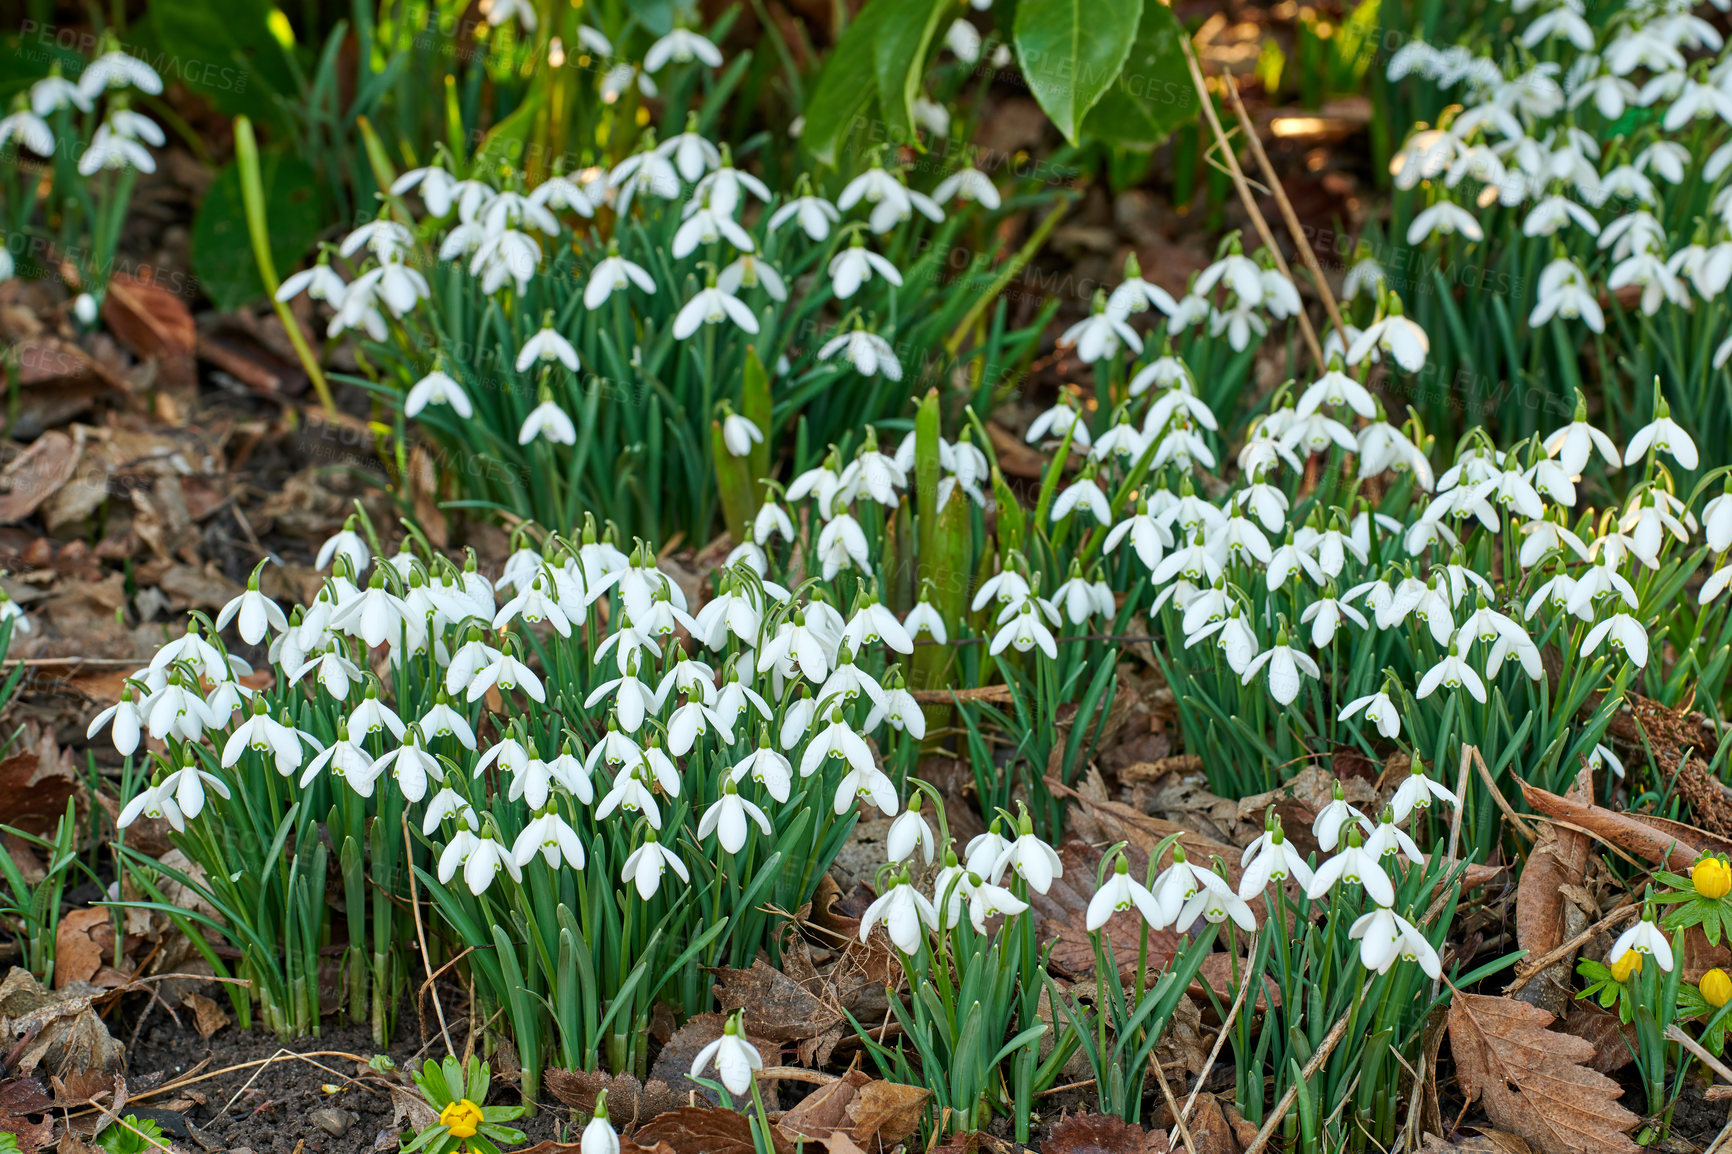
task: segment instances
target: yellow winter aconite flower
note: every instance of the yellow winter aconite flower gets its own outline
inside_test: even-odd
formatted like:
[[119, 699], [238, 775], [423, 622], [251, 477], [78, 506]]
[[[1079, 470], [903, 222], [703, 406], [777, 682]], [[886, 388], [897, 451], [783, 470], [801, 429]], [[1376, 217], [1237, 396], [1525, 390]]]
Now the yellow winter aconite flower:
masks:
[[1714, 857], [1705, 857], [1694, 864], [1691, 873], [1691, 879], [1698, 895], [1710, 899], [1718, 899], [1732, 892], [1732, 868], [1725, 860]]
[[1630, 950], [1610, 966], [1610, 972], [1615, 981], [1626, 983], [1635, 975], [1640, 973], [1642, 968], [1642, 955], [1634, 950]]
[[1707, 971], [1702, 977], [1699, 983], [1699, 990], [1705, 1000], [1711, 1005], [1717, 1008], [1724, 1006], [1732, 997], [1732, 977], [1718, 967]]
[[481, 1108], [468, 1099], [461, 1099], [447, 1105], [441, 1112], [439, 1119], [440, 1123], [448, 1128], [451, 1134], [458, 1138], [468, 1138], [475, 1135], [483, 1119]]

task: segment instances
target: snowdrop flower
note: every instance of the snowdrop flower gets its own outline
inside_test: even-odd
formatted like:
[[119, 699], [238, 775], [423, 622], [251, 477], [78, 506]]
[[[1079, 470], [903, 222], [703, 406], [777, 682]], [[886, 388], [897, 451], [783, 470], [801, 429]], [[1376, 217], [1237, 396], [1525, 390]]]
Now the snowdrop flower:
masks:
[[1320, 810], [1313, 822], [1312, 831], [1323, 851], [1332, 853], [1337, 846], [1342, 829], [1355, 821], [1364, 822], [1364, 816], [1357, 808], [1347, 803], [1343, 786], [1338, 779], [1334, 786], [1332, 800]]
[[740, 252], [751, 252], [755, 247], [751, 237], [732, 217], [729, 212], [711, 206], [707, 200], [699, 207], [688, 212], [683, 222], [675, 234], [670, 251], [675, 258], [687, 257], [701, 244], [712, 244], [724, 238]]
[[1656, 402], [1654, 419], [1635, 434], [1625, 451], [1624, 463], [1627, 467], [1642, 460], [1649, 452], [1670, 454], [1684, 469], [1694, 470], [1699, 462], [1696, 446], [1690, 437], [1669, 415], [1669, 406], [1659, 394], [1656, 381]]
[[[92, 739], [105, 726], [111, 726], [111, 738], [117, 751], [123, 756], [129, 756], [136, 751], [146, 723], [146, 715], [140, 704], [134, 701], [134, 683], [129, 680], [123, 686], [120, 700], [100, 712], [87, 727], [87, 739]], [[233, 764], [224, 760], [225, 767]], [[234, 744], [231, 737], [230, 746]]]
[[[659, 843], [656, 832], [652, 829], [646, 832], [646, 840], [630, 854], [623, 865], [620, 881], [634, 883], [642, 901], [649, 901], [659, 890], [664, 872], [671, 869], [682, 882], [689, 882], [689, 874], [680, 856]], [[710, 1058], [700, 1051], [700, 1057], [707, 1063]]]
[[1090, 448], [1092, 441], [1087, 426], [1080, 418], [1078, 410], [1069, 402], [1068, 394], [1061, 393], [1059, 401], [1034, 419], [1025, 436], [1027, 443], [1034, 444], [1048, 437], [1055, 439], [1070, 435], [1074, 444], [1082, 448]]
[[1586, 395], [1579, 394], [1572, 423], [1549, 434], [1544, 441], [1545, 451], [1555, 458], [1572, 477], [1580, 477], [1592, 455], [1597, 449], [1611, 471], [1620, 466], [1620, 457], [1615, 445], [1607, 435], [1586, 421]]
[[987, 919], [999, 915], [1015, 916], [1027, 910], [1030, 906], [1008, 889], [970, 874], [967, 898], [969, 905], [971, 923], [977, 933], [985, 934]]
[[1413, 840], [1396, 826], [1391, 809], [1386, 808], [1378, 825], [1365, 840], [1364, 852], [1374, 857], [1381, 858], [1403, 853], [1412, 861], [1423, 863], [1426, 859]]
[[373, 770], [374, 759], [364, 748], [350, 740], [347, 726], [339, 721], [337, 728], [337, 739], [309, 762], [300, 779], [301, 788], [309, 786], [322, 770], [329, 768], [331, 776], [344, 780], [362, 797], [371, 797], [372, 786], [378, 775]]
[[81, 74], [78, 81], [78, 90], [88, 104], [105, 91], [115, 88], [134, 87], [149, 95], [159, 95], [163, 90], [162, 80], [152, 67], [115, 47], [105, 52], [90, 63]]
[[981, 35], [974, 25], [964, 18], [957, 18], [950, 23], [944, 38], [944, 44], [959, 59], [968, 64], [977, 63], [982, 42]]
[[786, 285], [778, 271], [760, 257], [748, 252], [740, 255], [720, 272], [717, 279], [717, 286], [725, 292], [737, 295], [741, 287], [752, 288], [761, 287], [770, 298], [779, 302], [787, 300]]
[[644, 58], [644, 69], [651, 73], [659, 72], [668, 62], [687, 63], [695, 59], [712, 68], [722, 67], [723, 59], [721, 53], [711, 41], [699, 34], [684, 28], [674, 28], [651, 45]]
[[1552, 195], [1538, 202], [1525, 218], [1522, 225], [1522, 232], [1529, 237], [1552, 236], [1572, 222], [1592, 236], [1599, 237], [1601, 227], [1588, 210], [1563, 195]]
[[1312, 871], [1294, 846], [1286, 841], [1279, 820], [1271, 813], [1264, 832], [1243, 851], [1240, 863], [1244, 870], [1238, 892], [1241, 898], [1248, 901], [1261, 894], [1270, 881], [1280, 882], [1291, 875], [1302, 887], [1309, 887], [1313, 879]]
[[775, 232], [792, 220], [814, 241], [826, 240], [831, 226], [840, 220], [840, 214], [836, 207], [827, 200], [809, 193], [810, 183], [808, 178], [802, 175], [798, 187], [803, 193], [788, 202], [771, 214], [768, 223], [768, 231]]
[[1008, 868], [1025, 881], [1037, 893], [1045, 894], [1049, 890], [1054, 879], [1063, 875], [1063, 865], [1056, 852], [1034, 834], [1031, 818], [1025, 807], [1018, 822], [1019, 836], [1003, 850], [991, 869], [990, 877], [997, 878]]
[[46, 117], [66, 107], [75, 107], [84, 112], [90, 112], [93, 106], [91, 100], [81, 92], [78, 86], [62, 76], [58, 62], [52, 62], [50, 74], [37, 82], [30, 88], [30, 108], [38, 117]]
[[742, 458], [750, 455], [754, 445], [763, 443], [764, 435], [755, 424], [747, 418], [730, 412], [726, 414], [721, 423], [722, 435], [725, 447], [732, 456]]
[[288, 629], [288, 622], [281, 608], [259, 591], [259, 570], [263, 565], [262, 561], [250, 577], [246, 590], [225, 605], [216, 619], [215, 626], [219, 631], [238, 619], [239, 633], [244, 642], [256, 645], [264, 638], [268, 629], [281, 633]]
[[872, 206], [867, 226], [876, 234], [882, 234], [909, 217], [915, 210], [937, 223], [946, 219], [943, 210], [930, 198], [907, 187], [896, 175], [880, 166], [869, 169], [847, 184], [836, 203], [843, 212], [863, 202]]
[[526, 341], [520, 350], [515, 361], [515, 368], [519, 373], [528, 371], [532, 365], [557, 361], [574, 373], [579, 370], [579, 360], [577, 352], [569, 340], [552, 328], [551, 314], [544, 318], [543, 327]]
[[1240, 929], [1250, 933], [1256, 929], [1255, 917], [1247, 902], [1236, 893], [1226, 879], [1213, 871], [1196, 870], [1195, 875], [1201, 887], [1186, 900], [1174, 924], [1174, 928], [1181, 933], [1188, 931], [1200, 913], [1210, 924], [1219, 924], [1231, 918]]
[[1640, 955], [1652, 956], [1663, 972], [1670, 972], [1675, 964], [1671, 945], [1663, 930], [1656, 925], [1650, 912], [1644, 909], [1644, 915], [1638, 923], [1623, 932], [1614, 944], [1607, 956], [1607, 964], [1616, 964], [1628, 953], [1633, 950]]
[[698, 292], [681, 308], [674, 321], [673, 332], [677, 339], [684, 340], [693, 335], [701, 325], [713, 325], [728, 319], [748, 334], [756, 334], [760, 327], [750, 307], [717, 286], [715, 276], [712, 272], [709, 284]]
[[1380, 734], [1391, 741], [1397, 738], [1400, 732], [1400, 717], [1386, 689], [1373, 694], [1359, 697], [1349, 702], [1338, 714], [1338, 721], [1345, 721], [1354, 716], [1362, 714], [1366, 720], [1375, 724]]
[[54, 150], [54, 138], [52, 132], [41, 116], [23, 107], [18, 107], [14, 112], [0, 119], [0, 149], [15, 136], [23, 146], [43, 157], [51, 157]]
[[1059, 344], [1074, 347], [1080, 360], [1089, 363], [1116, 356], [1122, 343], [1138, 353], [1142, 351], [1142, 339], [1121, 316], [1108, 308], [1104, 293], [1097, 291], [1091, 315], [1071, 326], [1059, 337]]
[[876, 272], [892, 285], [901, 286], [903, 282], [899, 271], [884, 257], [867, 249], [857, 235], [852, 244], [834, 257], [827, 268], [832, 281], [833, 290], [837, 299], [848, 299]]
[[101, 170], [131, 168], [144, 173], [155, 173], [155, 160], [139, 141], [140, 137], [160, 148], [165, 139], [160, 129], [147, 119], [138, 116], [127, 130], [117, 121], [118, 111], [96, 129], [89, 146], [77, 162], [80, 175], [90, 176]]
[[[932, 196], [935, 202], [943, 203], [952, 199], [975, 202], [988, 210], [997, 210], [1001, 205], [1000, 194], [988, 176], [971, 166], [965, 166], [944, 179], [934, 188]], [[962, 20], [956, 24], [966, 24]]]
[[694, 1078], [713, 1063], [724, 1087], [731, 1095], [742, 1096], [751, 1092], [754, 1071], [761, 1070], [763, 1065], [761, 1055], [744, 1036], [743, 1013], [737, 1012], [724, 1023], [722, 1036], [705, 1046], [698, 1054], [692, 1065], [690, 1076]]
[[1086, 911], [1085, 928], [1090, 932], [1099, 931], [1115, 913], [1135, 908], [1151, 928], [1159, 929], [1170, 923], [1173, 918], [1164, 916], [1151, 891], [1130, 877], [1128, 864], [1122, 851], [1117, 855], [1114, 869], [1090, 900]]
[[911, 798], [908, 808], [893, 821], [886, 837], [886, 850], [887, 860], [893, 863], [900, 863], [917, 850], [921, 852], [926, 864], [930, 866], [934, 860], [936, 848], [936, 840], [921, 811], [919, 794]]
[[1416, 696], [1419, 700], [1428, 697], [1441, 685], [1451, 689], [1459, 689], [1465, 686], [1474, 699], [1482, 704], [1488, 699], [1483, 681], [1471, 666], [1459, 656], [1455, 642], [1451, 639], [1448, 653], [1421, 677]]
[[1099, 524], [1112, 525], [1110, 502], [1093, 475], [1093, 467], [1089, 466], [1077, 480], [1060, 492], [1052, 506], [1051, 519], [1055, 524], [1068, 518], [1079, 506], [1087, 510]]
[[857, 326], [848, 332], [830, 339], [818, 351], [819, 360], [831, 360], [839, 351], [843, 358], [864, 376], [872, 376], [881, 372], [890, 381], [901, 381], [902, 368], [893, 348], [885, 339]]
[[407, 394], [404, 404], [404, 415], [408, 418], [416, 418], [430, 405], [448, 405], [458, 417], [467, 420], [473, 416], [473, 406], [463, 389], [441, 369], [435, 368], [416, 383]]
[[532, 0], [490, 0], [486, 13], [486, 19], [491, 26], [497, 27], [514, 18], [519, 22], [525, 32], [532, 33], [536, 31], [538, 21]]
[[1020, 608], [994, 635], [988, 650], [995, 657], [1009, 647], [1020, 653], [1025, 653], [1038, 646], [1047, 657], [1056, 660], [1057, 652], [1054, 638], [1036, 610], [1037, 603], [1043, 606], [1053, 624], [1057, 624], [1060, 619], [1056, 611], [1038, 598], [1029, 598]]
[[1366, 969], [1382, 974], [1387, 973], [1396, 960], [1417, 961], [1426, 975], [1435, 979], [1441, 977], [1441, 962], [1433, 947], [1415, 927], [1386, 906], [1380, 905], [1372, 911], [1361, 916], [1348, 931], [1350, 939], [1361, 939], [1360, 958]]
[[1648, 656], [1649, 644], [1647, 636], [1640, 622], [1628, 613], [1619, 612], [1595, 625], [1583, 640], [1582, 651], [1586, 655], [1597, 651], [1609, 637], [1612, 649], [1623, 651], [1637, 668], [1645, 667]]
[[594, 312], [616, 292], [621, 291], [634, 284], [645, 293], [653, 295], [656, 291], [655, 282], [642, 267], [618, 254], [617, 241], [610, 241], [608, 255], [598, 262], [585, 286], [584, 301], [586, 308]]
[[748, 822], [756, 825], [765, 837], [771, 836], [773, 831], [769, 819], [759, 807], [741, 797], [733, 780], [725, 781], [722, 797], [707, 809], [699, 825], [697, 837], [701, 840], [716, 832], [721, 849], [731, 854], [739, 852], [744, 845], [749, 829]]
[[1363, 885], [1367, 897], [1379, 905], [1391, 905], [1394, 900], [1394, 890], [1376, 855], [1365, 850], [1359, 829], [1354, 827], [1348, 830], [1346, 846], [1319, 866], [1306, 892], [1309, 899], [1316, 900], [1325, 896], [1339, 883]]
[[1402, 368], [1409, 372], [1417, 372], [1424, 366], [1429, 349], [1429, 340], [1424, 330], [1402, 314], [1399, 297], [1391, 294], [1389, 298], [1389, 310], [1386, 316], [1367, 327], [1347, 350], [1345, 358], [1348, 365], [1358, 364], [1375, 350], [1389, 353]]
[[128, 828], [142, 816], [154, 820], [165, 820], [176, 832], [184, 832], [185, 826], [184, 816], [175, 799], [174, 784], [172, 780], [146, 788], [133, 798], [117, 817], [116, 826], [122, 829]]
[[1481, 241], [1484, 235], [1476, 217], [1465, 209], [1449, 201], [1441, 199], [1417, 214], [1411, 222], [1406, 235], [1409, 245], [1419, 245], [1436, 235], [1447, 236], [1459, 233], [1469, 241]]
[[903, 626], [911, 638], [918, 637], [920, 633], [925, 632], [938, 644], [943, 645], [948, 643], [948, 631], [941, 613], [928, 601], [923, 593], [922, 599], [911, 609], [903, 621]]
[[1241, 684], [1247, 684], [1267, 666], [1269, 689], [1272, 697], [1283, 706], [1290, 705], [1297, 697], [1301, 684], [1301, 673], [1316, 679], [1321, 675], [1316, 661], [1303, 652], [1290, 646], [1284, 626], [1278, 634], [1276, 642], [1272, 647], [1253, 658], [1241, 675]]
[[571, 419], [544, 388], [542, 400], [526, 418], [519, 432], [518, 441], [519, 445], [527, 445], [540, 438], [552, 443], [572, 445], [576, 443], [576, 429]]
[[861, 920], [859, 937], [864, 944], [872, 929], [882, 923], [893, 944], [904, 954], [916, 954], [924, 940], [926, 930], [936, 931], [939, 925], [937, 911], [933, 904], [911, 884], [907, 870], [903, 869], [887, 891], [870, 905]]
[[1413, 811], [1429, 808], [1434, 798], [1459, 808], [1460, 801], [1451, 790], [1427, 776], [1422, 763], [1414, 757], [1409, 776], [1396, 791], [1391, 802], [1390, 812], [1393, 822], [1404, 823]]

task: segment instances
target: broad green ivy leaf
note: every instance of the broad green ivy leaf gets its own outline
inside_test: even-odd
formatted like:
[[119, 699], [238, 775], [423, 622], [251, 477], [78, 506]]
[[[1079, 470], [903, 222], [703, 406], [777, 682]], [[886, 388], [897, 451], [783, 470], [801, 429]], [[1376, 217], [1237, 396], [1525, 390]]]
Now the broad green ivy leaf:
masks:
[[873, 0], [873, 7], [884, 8], [882, 32], [876, 39], [874, 50], [879, 102], [884, 119], [887, 137], [897, 141], [914, 141], [913, 102], [919, 93], [927, 58], [937, 26], [945, 13], [954, 10], [950, 0]]
[[893, 4], [879, 2], [867, 4], [846, 30], [826, 64], [804, 111], [805, 126], [800, 141], [818, 162], [836, 167], [842, 142], [863, 120], [877, 90], [876, 49], [878, 34]]
[[1078, 143], [1084, 117], [1117, 80], [1132, 46], [1143, 12], [1144, 0], [1019, 0], [1015, 21], [1015, 44], [1019, 66], [1034, 96], [1068, 141]]
[[[232, 310], [265, 293], [250, 241], [237, 166], [231, 163], [221, 169], [202, 201], [194, 218], [191, 245], [191, 262], [201, 288], [219, 309]], [[263, 152], [260, 165], [272, 259], [280, 278], [297, 269], [324, 227], [325, 218], [319, 198], [316, 174], [305, 159], [282, 148]]]
[[1087, 137], [1125, 148], [1151, 149], [1159, 145], [1172, 131], [1195, 119], [1201, 109], [1183, 52], [1181, 37], [1188, 35], [1169, 7], [1157, 0], [1146, 0], [1135, 38], [1117, 79], [1087, 116], [1084, 127]]

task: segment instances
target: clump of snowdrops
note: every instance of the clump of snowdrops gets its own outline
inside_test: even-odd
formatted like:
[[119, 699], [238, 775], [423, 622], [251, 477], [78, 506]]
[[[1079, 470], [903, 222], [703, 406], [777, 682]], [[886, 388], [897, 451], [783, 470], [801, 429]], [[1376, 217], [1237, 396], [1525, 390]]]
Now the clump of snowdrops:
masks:
[[80, 326], [95, 325], [111, 274], [121, 226], [138, 173], [155, 172], [153, 149], [166, 143], [162, 127], [132, 105], [138, 98], [162, 93], [162, 79], [150, 65], [129, 55], [110, 37], [94, 57], [69, 74], [64, 60], [55, 57], [46, 74], [15, 96], [10, 108], [0, 109], [0, 282], [16, 276], [60, 276], [79, 291], [72, 310]]
[[[1724, 294], [1732, 272], [1732, 204], [1724, 177], [1732, 162], [1732, 68], [1720, 33], [1698, 6], [1674, 0], [1646, 0], [1590, 7], [1547, 0], [1509, 5], [1513, 37], [1467, 35], [1459, 45], [1412, 40], [1389, 57], [1389, 81], [1434, 87], [1440, 98], [1437, 122], [1415, 124], [1391, 164], [1396, 189], [1390, 236], [1363, 247], [1347, 278], [1348, 295], [1384, 284], [1403, 295], [1413, 316], [1440, 339], [1423, 409], [1435, 423], [1451, 419], [1451, 405], [1485, 406], [1511, 435], [1543, 431], [1543, 422], [1566, 411], [1588, 374], [1582, 358], [1605, 368], [1600, 390], [1615, 435], [1625, 436], [1648, 419], [1646, 384], [1659, 374], [1681, 419], [1694, 429], [1718, 428], [1728, 420], [1723, 375], [1732, 351]], [[1726, 463], [1711, 444], [1707, 465]]]
[[[282, 284], [279, 300], [305, 293], [330, 306], [329, 337], [358, 336], [369, 373], [355, 380], [381, 392], [400, 411], [399, 442], [411, 426], [438, 446], [439, 479], [461, 506], [507, 511], [551, 525], [572, 525], [584, 509], [648, 537], [707, 532], [719, 512], [713, 465], [721, 440], [790, 443], [796, 465], [808, 463], [864, 421], [908, 418], [908, 400], [935, 382], [966, 380], [965, 395], [984, 407], [1020, 375], [1056, 302], [1016, 329], [999, 295], [1023, 256], [1001, 269], [991, 260], [991, 217], [1051, 195], [1037, 190], [1012, 201], [964, 158], [948, 172], [909, 171], [881, 148], [830, 180], [803, 173], [773, 188], [755, 173], [752, 158], [715, 139], [721, 101], [698, 102], [675, 132], [644, 131], [634, 152], [610, 158], [598, 143], [533, 178], [485, 150], [463, 162], [448, 151], [400, 175], [386, 169], [380, 213]], [[682, 28], [676, 49], [651, 46], [646, 73], [665, 65], [675, 49], [706, 66], [721, 67], [720, 50], [696, 32]], [[752, 373], [767, 374], [755, 391], [741, 383]]]

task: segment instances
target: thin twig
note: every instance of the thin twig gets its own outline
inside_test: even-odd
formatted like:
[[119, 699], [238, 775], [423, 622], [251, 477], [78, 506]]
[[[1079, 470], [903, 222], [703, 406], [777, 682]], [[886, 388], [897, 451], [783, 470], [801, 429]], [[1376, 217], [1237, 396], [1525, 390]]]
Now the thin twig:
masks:
[[1523, 966], [1524, 973], [1503, 990], [1504, 996], [1511, 996], [1554, 963], [1569, 955], [1595, 935], [1611, 928], [1640, 909], [1639, 905], [1626, 897], [1625, 902], [1599, 921], [1558, 946]]
[[[1203, 111], [1217, 140], [1243, 205], [1263, 245], [1270, 253], [1279, 271], [1296, 285], [1296, 281], [1265, 219], [1258, 208], [1248, 182], [1228, 141], [1227, 135], [1215, 110], [1213, 100], [1188, 35], [1180, 35], [1179, 40]], [[1302, 308], [1296, 315], [1303, 338], [1320, 371], [1327, 371], [1327, 366], [1316, 332], [1305, 312]]]
[[1521, 816], [1516, 813], [1493, 781], [1489, 768], [1477, 748], [1470, 746], [1467, 748], [1476, 764], [1481, 777], [1501, 811], [1519, 833], [1530, 842], [1537, 841], [1537, 832]]
[[1291, 1084], [1252, 1142], [1242, 1154], [1260, 1154], [1294, 1102], [1301, 1087], [1305, 1085], [1327, 1059], [1346, 1032], [1352, 1014], [1348, 1013], [1339, 1019], [1301, 1072], [1301, 1078]]
[[[430, 976], [422, 991], [431, 989], [431, 995], [448, 1056], [455, 1056], [455, 1050], [450, 1038], [447, 1024], [437, 990], [432, 981], [432, 971], [423, 924], [419, 911], [418, 891], [413, 864], [409, 870], [409, 886], [411, 893], [411, 904], [418, 945], [424, 969]], [[407, 826], [406, 813], [401, 815], [403, 842], [405, 848], [412, 845]], [[421, 1003], [419, 991], [416, 1004], [419, 1016]]]
[[1191, 1154], [1198, 1154], [1185, 1119], [1177, 1103], [1161, 1068], [1160, 1062], [1156, 1059], [1150, 1063], [1154, 1070], [1158, 1082], [1169, 1109], [1173, 1113], [1175, 1124], [1185, 1149]]
[[1676, 1042], [1699, 1058], [1723, 1080], [1732, 1083], [1732, 1071], [1717, 1058], [1710, 1053], [1674, 1023], [1668, 1026], [1665, 1035], [1669, 1040]]
[[1248, 142], [1253, 156], [1268, 183], [1290, 233], [1296, 250], [1311, 274], [1326, 312], [1345, 350], [1349, 346], [1345, 325], [1332, 292], [1315, 254], [1304, 233], [1291, 203], [1271, 163], [1253, 123], [1242, 101], [1235, 81], [1230, 71], [1222, 69], [1221, 78]]
[[1248, 960], [1255, 955], [1257, 944], [1256, 932], [1248, 940], [1246, 971], [1229, 1013], [1224, 1021], [1205, 1064], [1186, 1100], [1181, 1116], [1188, 1118], [1197, 1096], [1208, 1078], [1226, 1039], [1246, 999], [1251, 980], [1252, 968]]
[[[227, 1103], [219, 1113], [219, 1117], [227, 1114], [234, 1104], [252, 1085], [269, 1065], [282, 1058], [299, 1060], [375, 1094], [380, 1092], [351, 1076], [314, 1061], [312, 1055], [294, 1053], [286, 1049], [281, 1049], [268, 1058], [259, 1063], [259, 1067]], [[320, 1056], [342, 1056], [363, 1063], [367, 1060], [351, 1054], [326, 1054]]]

